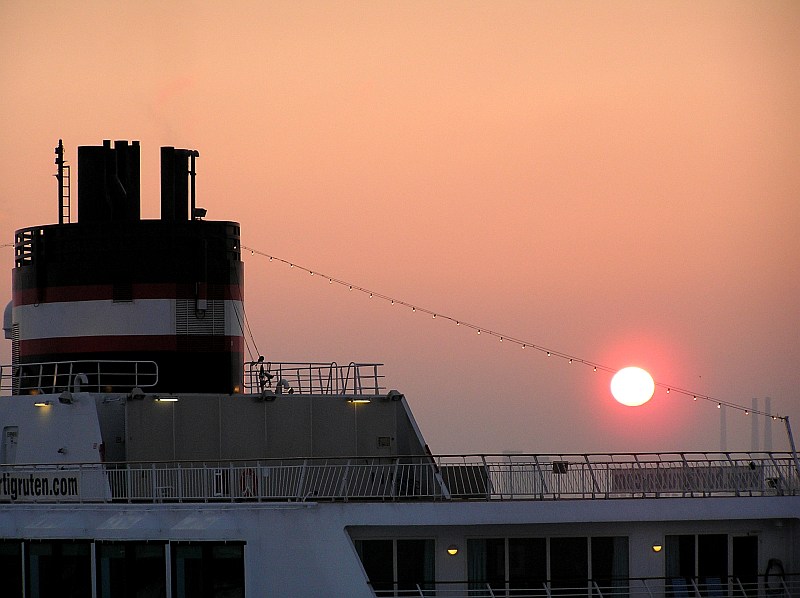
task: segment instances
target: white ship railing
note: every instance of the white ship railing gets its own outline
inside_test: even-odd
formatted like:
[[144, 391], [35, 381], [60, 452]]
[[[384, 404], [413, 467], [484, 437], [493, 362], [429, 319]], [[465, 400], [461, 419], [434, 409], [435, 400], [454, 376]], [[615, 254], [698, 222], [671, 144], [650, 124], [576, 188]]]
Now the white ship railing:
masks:
[[611, 580], [576, 582], [548, 580], [524, 586], [507, 582], [435, 581], [424, 584], [416, 583], [402, 584], [387, 582], [369, 584], [382, 588], [389, 587], [393, 589], [372, 589], [377, 598], [400, 596], [451, 598], [548, 598], [555, 596], [562, 598], [780, 598], [795, 598], [800, 596], [800, 575], [781, 574], [767, 577], [761, 575], [744, 578], [739, 576], [692, 578], [673, 577], [633, 578], [622, 578]]
[[14, 465], [0, 466], [0, 501], [21, 502], [95, 502], [99, 501], [152, 502], [414, 500], [435, 501], [470, 500], [553, 500], [681, 497], [685, 498], [800, 495], [800, 484], [791, 453], [686, 453], [551, 455], [498, 455], [312, 458], [230, 461], [141, 462]]
[[158, 365], [153, 361], [99, 360], [73, 360], [75, 361], [45, 362], [11, 365], [0, 365], [0, 391], [15, 394], [55, 394], [65, 391], [110, 392], [122, 389], [127, 391], [135, 387], [148, 388], [155, 386], [158, 382]]
[[379, 369], [383, 364], [375, 363], [358, 363], [352, 362], [346, 365], [339, 365], [335, 362], [321, 363], [302, 363], [266, 362], [262, 360], [245, 363], [245, 374], [244, 387], [251, 393], [270, 391], [277, 393], [356, 395], [379, 395], [385, 389], [381, 384], [383, 377]]

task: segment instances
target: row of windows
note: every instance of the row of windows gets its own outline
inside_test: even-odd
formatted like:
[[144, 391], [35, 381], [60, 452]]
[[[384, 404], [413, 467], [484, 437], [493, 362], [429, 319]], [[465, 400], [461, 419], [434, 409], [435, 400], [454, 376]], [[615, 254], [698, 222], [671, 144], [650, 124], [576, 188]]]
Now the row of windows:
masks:
[[[628, 577], [628, 539], [624, 537], [570, 538], [505, 538], [471, 539], [467, 541], [467, 565], [470, 589], [485, 589], [488, 585], [494, 590], [543, 588], [543, 583], [549, 579], [553, 589], [584, 586], [591, 577], [602, 586], [610, 587]], [[432, 590], [436, 585], [434, 539], [365, 539], [354, 542], [371, 585], [378, 595], [418, 595], [419, 589]]]
[[585, 587], [589, 579], [593, 579], [600, 587], [609, 588], [625, 583], [629, 574], [627, 537], [555, 537], [551, 538], [512, 538], [472, 539], [467, 541], [468, 580], [472, 589], [486, 588], [488, 584], [493, 590], [516, 589], [542, 589], [548, 580], [554, 592], [568, 588]]
[[[576, 588], [586, 588], [590, 581], [609, 595], [625, 595], [629, 590], [629, 542], [626, 536], [594, 537], [474, 538], [466, 541], [467, 582], [471, 590], [492, 590], [493, 595], [512, 596], [525, 589], [525, 595], [546, 595], [545, 584], [549, 585], [549, 595], [570, 594]], [[666, 535], [664, 545], [664, 571], [670, 595], [683, 595], [679, 589], [694, 579], [699, 581], [704, 592], [724, 582], [731, 574], [747, 585], [757, 582], [758, 540], [756, 536], [730, 536], [726, 534]], [[355, 546], [371, 585], [379, 596], [404, 596], [419, 595], [419, 590], [434, 590], [436, 585], [435, 541], [431, 539], [355, 539]]]
[[[84, 598], [92, 595], [92, 584], [96, 584], [97, 598], [162, 598], [167, 595], [167, 562], [169, 557], [172, 584], [171, 593], [174, 598], [244, 598], [244, 545], [237, 543], [191, 542], [183, 543], [143, 542], [33, 541], [4, 540], [0, 542], [0, 579], [3, 586], [2, 596], [33, 598]], [[94, 572], [91, 564], [94, 555]]]

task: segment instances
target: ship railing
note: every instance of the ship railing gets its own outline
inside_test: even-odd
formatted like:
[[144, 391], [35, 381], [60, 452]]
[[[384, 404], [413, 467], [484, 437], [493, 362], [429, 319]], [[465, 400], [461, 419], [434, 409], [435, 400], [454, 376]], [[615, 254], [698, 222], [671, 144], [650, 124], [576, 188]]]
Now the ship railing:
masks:
[[113, 500], [133, 502], [206, 502], [255, 500], [260, 501], [322, 501], [428, 499], [443, 499], [442, 487], [427, 457], [377, 458], [300, 459], [215, 462], [145, 463], [107, 463], [105, 467]]
[[622, 577], [598, 580], [550, 580], [478, 581], [474, 580], [410, 582], [376, 581], [368, 582], [373, 593], [378, 598], [402, 596], [425, 598], [431, 597], [444, 598], [669, 598], [795, 598], [800, 595], [800, 574], [784, 574], [773, 576], [751, 574], [747, 576], [667, 577], [632, 578]]
[[0, 391], [15, 394], [56, 394], [64, 391], [85, 392], [126, 392], [136, 387], [142, 389], [155, 386], [158, 382], [158, 364], [153, 361], [99, 360], [74, 360], [72, 361], [44, 362], [10, 365], [0, 365]]
[[380, 372], [380, 367], [384, 364], [374, 363], [361, 363], [351, 362], [346, 365], [340, 365], [335, 362], [311, 363], [267, 362], [260, 360], [245, 363], [244, 382], [245, 389], [252, 393], [274, 392], [278, 394], [308, 394], [353, 395], [378, 395], [385, 389], [381, 384], [384, 377]]
[[[0, 500], [20, 500], [9, 495], [12, 481], [18, 491], [23, 483], [31, 485], [25, 499], [37, 502], [106, 501], [141, 502], [290, 501], [412, 500], [439, 501], [466, 500], [556, 500], [678, 497], [691, 498], [741, 496], [757, 497], [800, 495], [800, 486], [791, 454], [774, 452], [712, 455], [667, 454], [595, 455], [537, 455], [395, 456], [151, 462], [63, 463], [56, 465], [0, 465]], [[63, 493], [46, 491], [35, 493], [35, 488], [52, 488], [52, 476], [75, 478], [78, 491], [65, 498]]]
[[44, 232], [43, 227], [30, 227], [30, 228], [19, 230], [15, 235], [14, 251], [15, 253], [15, 267], [19, 268], [28, 265], [32, 264], [35, 257], [37, 248], [41, 242]]
[[475, 495], [485, 486], [488, 498], [503, 499], [523, 498], [528, 499], [659, 497], [749, 496], [800, 494], [800, 481], [791, 453], [760, 452], [746, 453], [722, 453], [665, 453], [627, 454], [477, 455], [438, 458], [437, 463], [450, 489], [457, 495], [463, 491]]

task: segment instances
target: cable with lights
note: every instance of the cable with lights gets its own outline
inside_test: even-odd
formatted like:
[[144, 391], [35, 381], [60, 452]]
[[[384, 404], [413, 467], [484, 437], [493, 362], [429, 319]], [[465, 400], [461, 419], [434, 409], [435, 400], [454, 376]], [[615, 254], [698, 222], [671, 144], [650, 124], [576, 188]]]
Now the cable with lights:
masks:
[[[547, 356], [562, 359], [571, 364], [577, 364], [591, 367], [594, 372], [600, 371], [614, 373], [619, 369], [614, 368], [563, 352], [548, 348], [541, 345], [504, 334], [465, 321], [437, 311], [431, 310], [357, 285], [297, 264], [288, 260], [269, 254], [248, 246], [242, 245], [243, 249], [250, 251], [250, 255], [257, 255], [268, 258], [270, 262], [277, 262], [306, 273], [328, 280], [329, 284], [336, 284], [364, 294], [371, 298], [377, 298], [388, 302], [392, 305], [399, 305], [430, 316], [434, 319], [448, 321], [475, 331], [479, 335], [484, 335], [496, 338], [501, 342], [517, 345], [526, 350], [530, 349], [541, 352]], [[691, 398], [695, 401], [700, 400], [716, 404], [718, 408], [724, 407], [736, 410], [748, 415], [758, 415], [777, 420], [785, 421], [787, 417], [755, 409], [747, 408], [740, 405], [673, 385], [654, 381], [655, 387], [663, 389], [666, 394], [677, 393]]]

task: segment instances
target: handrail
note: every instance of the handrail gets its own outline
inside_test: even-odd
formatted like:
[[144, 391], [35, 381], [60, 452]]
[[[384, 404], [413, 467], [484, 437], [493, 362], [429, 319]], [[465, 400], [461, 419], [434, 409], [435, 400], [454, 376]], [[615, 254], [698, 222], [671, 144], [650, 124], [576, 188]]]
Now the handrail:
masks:
[[[625, 596], [629, 598], [641, 598], [689, 596], [698, 598], [704, 596], [790, 598], [800, 595], [800, 574], [787, 574], [781, 581], [778, 588], [768, 588], [761, 578], [743, 579], [736, 575], [714, 578], [622, 577], [611, 580], [588, 579], [578, 585], [575, 580], [566, 583], [550, 579], [543, 581], [540, 586], [522, 587], [507, 580], [492, 582], [468, 580], [431, 580], [401, 583], [394, 581], [368, 580], [367, 584], [376, 598], [403, 595], [416, 595], [424, 597], [451, 598], [493, 598], [497, 596], [513, 596], [517, 598], [542, 598], [557, 595], [566, 598], [604, 598], [608, 596]], [[679, 588], [672, 585], [679, 579], [683, 583]], [[374, 586], [393, 587], [390, 589], [374, 589]]]
[[272, 391], [276, 393], [349, 395], [356, 396], [381, 394], [385, 389], [381, 382], [384, 376], [379, 373], [380, 363], [360, 363], [352, 362], [341, 366], [334, 362], [317, 362], [303, 363], [281, 362], [268, 362], [261, 359], [245, 363], [244, 380], [244, 388], [250, 392], [257, 393]]
[[[753, 453], [745, 463], [739, 457], [729, 463], [713, 460], [657, 459], [658, 468], [641, 469], [642, 460], [613, 461], [621, 455], [585, 455], [575, 460], [553, 459], [553, 455], [514, 455], [513, 461], [506, 455], [454, 456], [395, 456], [238, 460], [33, 464], [0, 465], [0, 500], [33, 502], [114, 501], [136, 502], [279, 501], [418, 500], [422, 501], [605, 500], [639, 498], [678, 497], [696, 498], [750, 496], [800, 496], [800, 485], [790, 453], [770, 453], [758, 458]], [[76, 490], [68, 495], [50, 492], [54, 476], [68, 478]], [[783, 486], [775, 487], [774, 480], [784, 480]], [[641, 472], [653, 471], [652, 478]]]
[[14, 364], [16, 365], [0, 365], [0, 391], [16, 394], [55, 394], [63, 391], [110, 392], [128, 391], [136, 387], [147, 388], [155, 386], [158, 382], [158, 364], [152, 361], [114, 360], [73, 360]]

